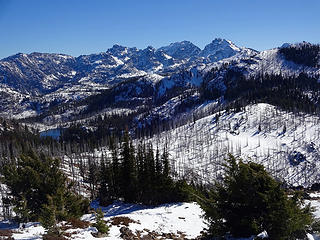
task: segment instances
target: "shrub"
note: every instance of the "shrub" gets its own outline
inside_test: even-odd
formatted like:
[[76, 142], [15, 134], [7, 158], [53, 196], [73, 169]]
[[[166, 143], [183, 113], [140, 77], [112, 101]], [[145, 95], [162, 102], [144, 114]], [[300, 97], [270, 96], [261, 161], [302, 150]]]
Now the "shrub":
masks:
[[83, 229], [89, 227], [90, 225], [91, 224], [87, 221], [83, 221], [77, 218], [70, 218], [69, 220], [68, 218], [68, 223], [70, 223], [71, 224], [73, 228], [79, 228]]
[[4, 229], [0, 229], [0, 236], [7, 237], [11, 237], [12, 235], [12, 231], [10, 230]]
[[116, 226], [122, 225], [129, 226], [129, 223], [137, 223], [137, 222], [129, 218], [124, 216], [119, 216], [121, 217], [113, 217], [111, 220], [111, 225], [118, 225]]

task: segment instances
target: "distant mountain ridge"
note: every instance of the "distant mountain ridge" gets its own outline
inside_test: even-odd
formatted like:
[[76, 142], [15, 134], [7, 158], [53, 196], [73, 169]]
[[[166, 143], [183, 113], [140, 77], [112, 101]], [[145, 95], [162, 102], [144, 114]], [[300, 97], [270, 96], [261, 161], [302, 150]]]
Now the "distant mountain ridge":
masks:
[[[104, 52], [76, 57], [63, 54], [44, 53], [18, 54], [0, 60], [0, 114], [12, 118], [22, 118], [32, 116], [46, 115], [46, 123], [68, 120], [70, 115], [80, 115], [83, 111], [89, 113], [90, 106], [84, 100], [91, 96], [100, 96], [101, 100], [108, 90], [108, 101], [104, 100], [96, 103], [103, 106], [93, 109], [113, 108], [119, 104], [131, 106], [133, 101], [140, 106], [149, 105], [155, 107], [182, 94], [195, 94], [200, 91], [203, 86], [210, 88], [221, 95], [238, 81], [236, 76], [226, 81], [231, 72], [239, 73], [247, 78], [263, 73], [272, 74], [280, 74], [296, 76], [303, 72], [311, 76], [316, 76], [320, 75], [319, 67], [308, 62], [309, 66], [303, 64], [303, 53], [309, 51], [304, 48], [298, 53], [299, 59], [294, 57], [296, 52], [290, 50], [291, 44], [286, 44], [285, 49], [289, 49], [287, 55], [281, 48], [277, 48], [260, 52], [252, 49], [237, 46], [228, 40], [217, 38], [201, 49], [189, 41], [176, 42], [157, 49], [150, 46], [144, 49], [132, 48], [116, 45]], [[316, 49], [309, 56], [313, 56], [314, 61], [318, 61]], [[75, 105], [79, 106], [77, 111], [73, 110]], [[199, 101], [199, 96], [193, 95]]]
[[118, 45], [116, 45], [104, 52], [96, 54], [86, 55], [82, 55], [78, 57], [73, 57], [68, 55], [60, 54], [37, 53], [25, 54], [20, 53], [0, 60], [0, 83], [24, 93], [32, 93], [41, 94], [50, 92], [70, 82], [77, 83], [89, 79], [95, 83], [102, 83], [108, 85], [115, 78], [126, 74], [133, 75], [142, 75], [146, 72], [150, 71], [157, 72], [173, 70], [176, 66], [184, 64], [192, 57], [200, 57], [208, 58], [210, 62], [221, 60], [223, 58], [232, 56], [241, 49], [235, 47], [231, 42], [224, 41], [216, 39], [202, 51], [190, 42], [184, 41], [171, 44], [169, 46], [156, 49], [150, 46], [145, 49], [130, 48]]

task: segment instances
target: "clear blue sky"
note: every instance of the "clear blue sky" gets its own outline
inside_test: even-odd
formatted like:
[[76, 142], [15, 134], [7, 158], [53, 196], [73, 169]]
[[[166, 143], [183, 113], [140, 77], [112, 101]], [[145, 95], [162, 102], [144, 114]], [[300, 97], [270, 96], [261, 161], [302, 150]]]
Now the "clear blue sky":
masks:
[[20, 52], [28, 53], [35, 52], [54, 52], [70, 54], [74, 56], [105, 51], [115, 43], [132, 47], [144, 48], [151, 45], [157, 48], [176, 41], [188, 40], [202, 48], [216, 37], [220, 37], [232, 40], [237, 46], [245, 46], [260, 50], [272, 48], [280, 45], [285, 42], [297, 42], [305, 40], [314, 43], [320, 43], [320, 0], [314, 0], [211, 0], [93, 0], [0, 0], [0, 58]]

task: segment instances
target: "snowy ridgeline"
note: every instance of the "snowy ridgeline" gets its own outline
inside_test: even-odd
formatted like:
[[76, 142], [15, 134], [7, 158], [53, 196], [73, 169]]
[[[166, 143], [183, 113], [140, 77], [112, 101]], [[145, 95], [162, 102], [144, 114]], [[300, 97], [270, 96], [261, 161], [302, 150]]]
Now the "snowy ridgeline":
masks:
[[[254, 104], [246, 107], [244, 112], [232, 113], [220, 112], [187, 124], [170, 131], [164, 132], [152, 138], [144, 139], [145, 143], [152, 142], [154, 148], [159, 147], [160, 151], [167, 145], [173, 171], [180, 177], [184, 176], [194, 180], [211, 183], [222, 175], [224, 160], [230, 152], [246, 161], [252, 161], [263, 164], [273, 176], [293, 186], [310, 186], [314, 183], [320, 182], [320, 164], [318, 160], [320, 156], [319, 148], [320, 128], [320, 117], [303, 114], [288, 113], [268, 104]], [[106, 147], [91, 153], [84, 153], [74, 156], [65, 156], [63, 168], [70, 178], [78, 182], [79, 192], [88, 187], [83, 181], [79, 167], [82, 163], [87, 166], [89, 161], [100, 162], [102, 155], [110, 159], [110, 152]], [[142, 140], [134, 140], [137, 145]]]

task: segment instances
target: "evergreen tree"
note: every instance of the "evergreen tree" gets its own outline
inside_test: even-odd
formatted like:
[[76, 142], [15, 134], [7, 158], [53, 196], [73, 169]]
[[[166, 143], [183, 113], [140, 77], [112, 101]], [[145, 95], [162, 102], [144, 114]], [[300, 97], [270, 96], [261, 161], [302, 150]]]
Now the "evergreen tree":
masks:
[[120, 187], [121, 187], [120, 182], [121, 184], [121, 170], [118, 155], [117, 146], [115, 142], [114, 137], [111, 137], [110, 140], [110, 146], [112, 157], [112, 171], [109, 172], [112, 172], [112, 178], [111, 176], [112, 181], [111, 186], [112, 184], [112, 193], [113, 193], [115, 198], [120, 196], [121, 192]]
[[122, 183], [123, 197], [125, 201], [129, 202], [133, 202], [136, 200], [137, 188], [136, 190], [137, 182], [137, 176], [135, 158], [134, 152], [134, 148], [132, 144], [129, 139], [129, 135], [127, 131], [126, 131], [124, 135], [124, 139], [122, 145], [121, 155], [122, 161]]
[[88, 176], [88, 181], [90, 185], [91, 195], [91, 199], [94, 199], [96, 196], [96, 188], [98, 183], [99, 171], [97, 164], [94, 160], [89, 157], [88, 162], [89, 175]]
[[105, 162], [104, 159], [103, 155], [102, 157], [100, 165], [99, 183], [100, 181], [99, 196], [100, 204], [105, 205], [111, 202], [116, 197], [114, 192], [112, 168], [110, 164]]
[[103, 219], [104, 216], [102, 211], [100, 207], [98, 210], [97, 208], [96, 217], [96, 223], [93, 224], [93, 227], [96, 227], [99, 233], [105, 235], [107, 235], [109, 232], [109, 228]]
[[99, 196], [100, 202], [104, 202], [102, 200], [102, 198], [105, 198], [105, 195], [108, 191], [109, 193], [108, 185], [107, 168], [103, 155], [102, 155], [100, 163], [99, 176], [99, 186], [100, 184], [99, 192]]
[[138, 181], [137, 185], [138, 191], [137, 196], [137, 200], [141, 202], [144, 195], [145, 185], [145, 170], [144, 166], [145, 152], [145, 146], [141, 143], [139, 143], [137, 149], [136, 159], [137, 165], [137, 173]]
[[164, 178], [168, 178], [170, 174], [169, 156], [169, 154], [167, 150], [167, 147], [165, 147], [163, 151], [162, 157], [163, 171], [163, 176]]
[[56, 210], [56, 206], [54, 205], [53, 200], [51, 196], [48, 196], [48, 202], [47, 204], [43, 204], [41, 211], [41, 213], [39, 219], [43, 227], [50, 230], [56, 228], [57, 222]]
[[[12, 203], [15, 207], [15, 211], [21, 221], [37, 221], [41, 219], [44, 221], [47, 226], [58, 220], [65, 220], [70, 217], [80, 217], [87, 209], [88, 201], [84, 201], [81, 197], [75, 195], [71, 190], [71, 185], [67, 185], [67, 180], [60, 168], [60, 160], [49, 158], [42, 154], [39, 156], [32, 152], [31, 152], [27, 155], [21, 155], [17, 164], [9, 164], [5, 166], [3, 170], [4, 182], [10, 190], [13, 197]], [[51, 216], [47, 216], [50, 212]]]
[[156, 169], [156, 176], [159, 178], [162, 174], [162, 164], [160, 159], [160, 155], [158, 146], [157, 146], [155, 159]]
[[272, 178], [264, 169], [261, 165], [254, 163], [244, 163], [230, 155], [226, 165], [226, 172], [224, 177], [222, 183], [218, 184], [208, 193], [207, 198], [199, 201], [211, 225], [209, 231], [214, 237], [222, 237], [229, 233], [236, 237], [249, 237], [266, 230], [270, 239], [274, 240], [297, 239], [303, 239], [306, 235], [306, 231], [312, 222], [312, 215], [310, 206], [302, 207], [299, 197], [288, 197], [281, 184]]
[[156, 198], [156, 188], [159, 187], [155, 185], [155, 179], [157, 178], [155, 170], [155, 163], [153, 149], [151, 144], [149, 144], [146, 150], [144, 147], [144, 158], [143, 166], [144, 169], [142, 177], [143, 181], [142, 190], [143, 194], [142, 195], [142, 202], [146, 204], [151, 204], [153, 203], [155, 198]]

